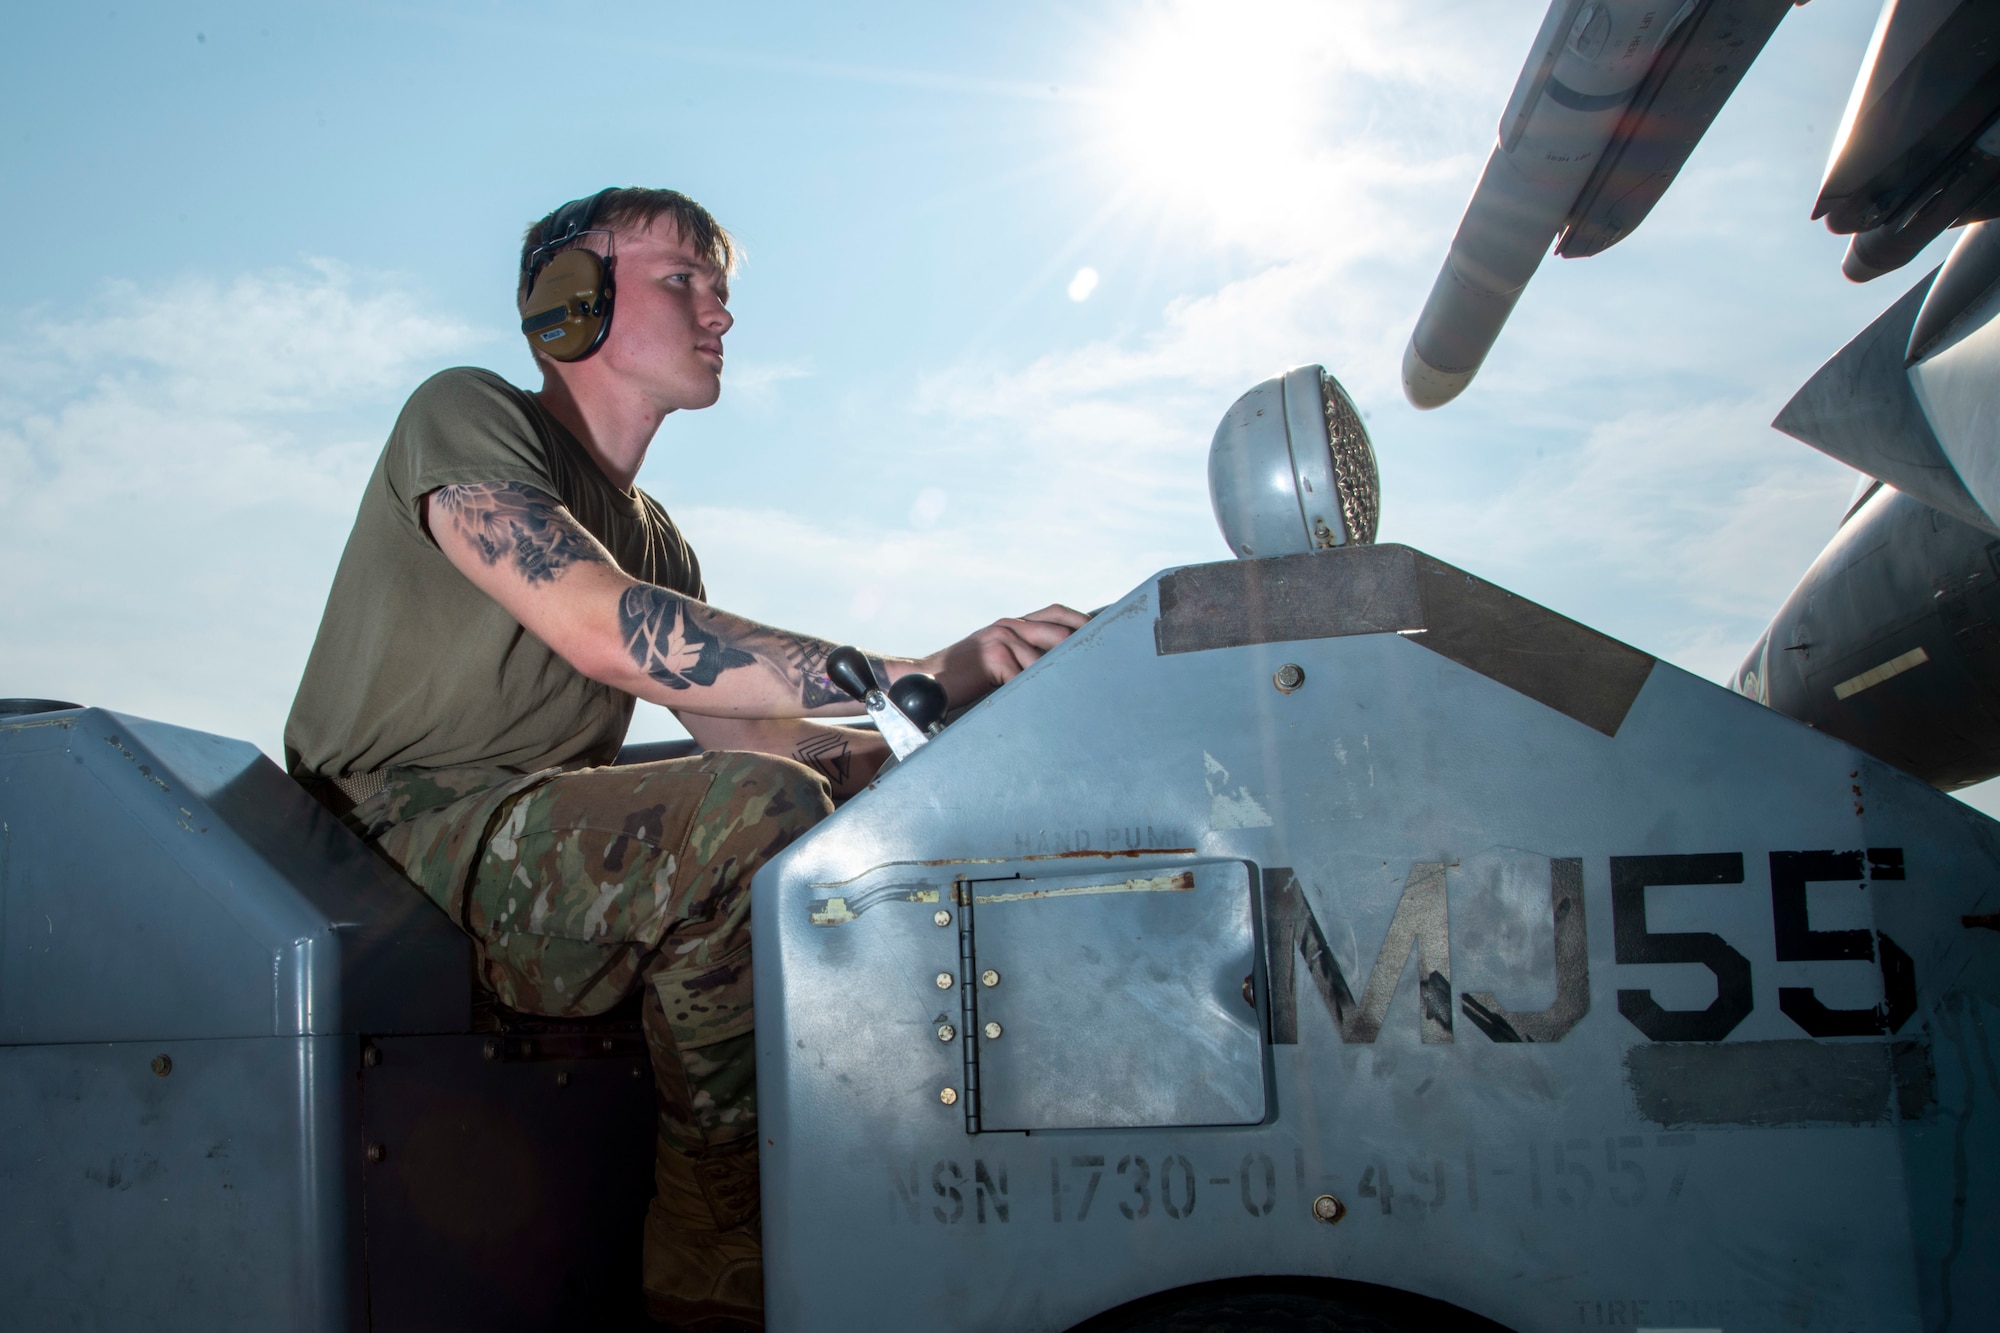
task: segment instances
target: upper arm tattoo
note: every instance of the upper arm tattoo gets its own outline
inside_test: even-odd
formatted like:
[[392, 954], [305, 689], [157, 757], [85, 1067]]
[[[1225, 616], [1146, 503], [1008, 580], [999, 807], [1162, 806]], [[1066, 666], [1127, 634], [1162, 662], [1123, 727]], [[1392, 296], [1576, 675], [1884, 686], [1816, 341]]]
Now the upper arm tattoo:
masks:
[[494, 567], [504, 560], [529, 584], [552, 582], [572, 563], [610, 563], [604, 550], [555, 499], [536, 489], [516, 483], [480, 483], [444, 486], [430, 493], [432, 513], [448, 514], [455, 530], [473, 546], [483, 564]]
[[640, 583], [627, 588], [620, 600], [619, 614], [621, 631], [627, 651], [640, 670], [670, 690], [712, 685], [722, 671], [755, 663], [756, 655], [725, 641], [721, 634], [696, 623], [698, 603], [656, 585]]

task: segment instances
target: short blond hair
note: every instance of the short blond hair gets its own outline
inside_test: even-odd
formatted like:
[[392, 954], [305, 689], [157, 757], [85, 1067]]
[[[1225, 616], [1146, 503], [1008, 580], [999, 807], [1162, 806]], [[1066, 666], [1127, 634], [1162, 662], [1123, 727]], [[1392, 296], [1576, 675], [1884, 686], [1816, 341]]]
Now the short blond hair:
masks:
[[[671, 219], [680, 238], [707, 262], [726, 275], [734, 273], [741, 259], [741, 247], [702, 205], [678, 191], [640, 187], [626, 187], [607, 190], [600, 199], [592, 225], [595, 231], [642, 231], [663, 217]], [[517, 304], [525, 302], [530, 288], [531, 258], [544, 231], [561, 210], [557, 208], [529, 226], [524, 235], [517, 288]]]

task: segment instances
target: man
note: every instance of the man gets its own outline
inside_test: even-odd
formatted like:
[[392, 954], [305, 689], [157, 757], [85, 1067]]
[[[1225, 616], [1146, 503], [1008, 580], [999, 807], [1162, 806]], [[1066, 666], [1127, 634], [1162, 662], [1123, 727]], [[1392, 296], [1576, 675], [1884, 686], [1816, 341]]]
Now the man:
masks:
[[[532, 396], [479, 369], [446, 370], [419, 388], [404, 408], [364, 494], [285, 733], [289, 767], [473, 936], [483, 983], [513, 1009], [559, 1017], [598, 1014], [639, 989], [661, 1111], [655, 1189], [644, 1238], [644, 1288], [652, 1315], [687, 1329], [762, 1325], [748, 892], [755, 870], [875, 775], [886, 753], [879, 735], [813, 720], [858, 711], [823, 675], [830, 642], [768, 627], [707, 605], [698, 563], [664, 510], [632, 484], [666, 416], [718, 400], [734, 244], [703, 208], [674, 191], [622, 188], [561, 209], [528, 230], [518, 296], [544, 383]], [[1017, 674], [1083, 622], [1078, 612], [1057, 606], [1001, 621], [925, 659], [874, 658], [882, 678], [920, 670], [936, 676], [953, 705], [972, 701]], [[707, 753], [687, 760], [612, 768], [637, 696], [671, 708]], [[564, 299], [562, 313], [528, 311], [538, 278], [576, 248], [571, 262], [604, 274], [602, 301]], [[558, 328], [582, 338], [608, 317], [600, 342], [561, 361], [544, 351]]]

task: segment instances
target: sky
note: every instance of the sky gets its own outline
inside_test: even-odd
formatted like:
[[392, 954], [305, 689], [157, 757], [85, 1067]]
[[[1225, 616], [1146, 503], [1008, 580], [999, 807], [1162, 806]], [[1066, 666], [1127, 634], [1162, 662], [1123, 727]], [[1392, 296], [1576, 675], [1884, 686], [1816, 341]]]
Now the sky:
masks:
[[[1228, 558], [1207, 504], [1205, 454], [1216, 424], [1239, 393], [1294, 364], [1324, 363], [1362, 407], [1383, 475], [1382, 539], [1411, 544], [1713, 680], [1727, 676], [1835, 528], [1855, 474], [1766, 425], [1809, 374], [1943, 256], [1943, 242], [1899, 274], [1857, 287], [1838, 274], [1844, 242], [1808, 219], [1820, 174], [1878, 8], [1872, 0], [1816, 0], [1790, 13], [1661, 204], [1638, 232], [1596, 259], [1545, 261], [1476, 382], [1455, 404], [1418, 414], [1401, 397], [1399, 361], [1545, 8], [1534, 0], [1160, 0], [999, 6], [620, 3], [119, 3], [24, 7], [0, 56], [10, 96], [0, 154], [16, 239], [0, 258], [11, 318], [0, 341], [0, 694], [73, 699], [249, 739], [273, 754], [361, 488], [404, 397], [437, 369], [473, 363], [536, 387], [511, 300], [521, 229], [554, 206], [612, 183], [672, 186], [702, 200], [744, 244], [721, 403], [668, 419], [640, 475], [696, 546], [714, 603], [765, 621], [890, 653], [925, 654], [994, 618], [1058, 601], [1098, 607], [1163, 567]], [[641, 704], [633, 740], [681, 734], [668, 713]]]

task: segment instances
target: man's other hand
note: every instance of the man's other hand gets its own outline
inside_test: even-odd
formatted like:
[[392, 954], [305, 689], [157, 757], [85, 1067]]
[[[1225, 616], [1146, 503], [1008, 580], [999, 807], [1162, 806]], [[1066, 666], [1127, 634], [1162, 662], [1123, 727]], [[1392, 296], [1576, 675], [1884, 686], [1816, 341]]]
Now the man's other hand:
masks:
[[913, 664], [916, 669], [931, 675], [944, 687], [950, 706], [961, 707], [976, 701], [1019, 674], [1088, 621], [1085, 615], [1067, 606], [1055, 604], [1018, 618], [1003, 618], [948, 647]]

